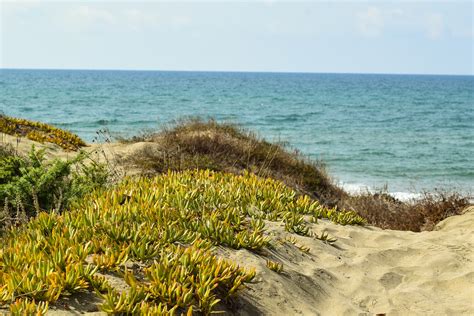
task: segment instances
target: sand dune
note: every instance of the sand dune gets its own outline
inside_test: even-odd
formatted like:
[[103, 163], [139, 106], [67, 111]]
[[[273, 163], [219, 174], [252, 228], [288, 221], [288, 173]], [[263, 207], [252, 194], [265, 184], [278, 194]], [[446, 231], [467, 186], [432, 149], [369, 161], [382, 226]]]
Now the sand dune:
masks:
[[[273, 247], [259, 254], [244, 250], [216, 249], [219, 254], [244, 266], [257, 268], [257, 279], [243, 291], [230, 310], [227, 306], [227, 314], [246, 315], [370, 315], [378, 314], [397, 315], [474, 315], [474, 263], [473, 247], [474, 207], [470, 207], [461, 215], [451, 217], [437, 224], [434, 231], [417, 233], [402, 231], [383, 230], [375, 227], [341, 226], [322, 220], [315, 224], [310, 224], [311, 229], [318, 234], [325, 231], [338, 240], [331, 246], [317, 239], [287, 233], [282, 224], [267, 222], [267, 231], [274, 239]], [[99, 148], [108, 155], [125, 156], [151, 144], [142, 143], [130, 145], [113, 144]], [[88, 302], [85, 295], [78, 304], [71, 304], [69, 312], [51, 309], [50, 314], [68, 314], [95, 310], [100, 302]], [[283, 273], [278, 273], [266, 268], [266, 261], [270, 259], [283, 264]], [[70, 156], [51, 145], [47, 145], [49, 157]], [[23, 151], [29, 150], [32, 141], [22, 140], [18, 147]], [[309, 252], [301, 251], [297, 246], [309, 246]], [[87, 150], [95, 150], [99, 147], [93, 146]], [[293, 239], [296, 245], [287, 239]]]

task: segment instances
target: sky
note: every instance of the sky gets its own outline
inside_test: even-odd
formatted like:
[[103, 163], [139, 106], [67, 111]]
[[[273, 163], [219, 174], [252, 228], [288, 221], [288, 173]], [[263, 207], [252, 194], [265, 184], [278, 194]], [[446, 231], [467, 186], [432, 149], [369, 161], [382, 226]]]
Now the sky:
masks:
[[473, 1], [325, 1], [226, 1], [214, 2], [192, 1], [120, 1], [0, 1], [0, 68], [96, 69], [152, 70], [294, 72], [454, 74], [473, 74], [474, 29], [473, 22]]

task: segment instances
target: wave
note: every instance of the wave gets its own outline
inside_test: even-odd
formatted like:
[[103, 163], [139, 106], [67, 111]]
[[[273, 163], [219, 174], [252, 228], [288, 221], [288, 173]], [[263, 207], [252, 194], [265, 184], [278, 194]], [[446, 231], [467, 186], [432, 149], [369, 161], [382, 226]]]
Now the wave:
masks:
[[[368, 193], [373, 194], [379, 191], [367, 185], [359, 183], [348, 183], [340, 182], [339, 185], [341, 187], [348, 193], [352, 195], [366, 194]], [[393, 197], [403, 202], [413, 201], [422, 197], [423, 195], [420, 193], [412, 192], [396, 191], [388, 192], [388, 194]]]
[[118, 119], [105, 120], [107, 119], [98, 119], [100, 120], [90, 121], [85, 121], [63, 122], [53, 122], [52, 124], [57, 126], [66, 127], [86, 127], [98, 125], [107, 125], [116, 123], [120, 123]]
[[261, 121], [272, 124], [277, 123], [284, 123], [289, 122], [287, 123], [298, 122], [304, 122], [308, 120], [309, 116], [311, 116], [319, 113], [317, 112], [312, 112], [308, 113], [298, 114], [278, 115], [272, 115], [265, 118]]

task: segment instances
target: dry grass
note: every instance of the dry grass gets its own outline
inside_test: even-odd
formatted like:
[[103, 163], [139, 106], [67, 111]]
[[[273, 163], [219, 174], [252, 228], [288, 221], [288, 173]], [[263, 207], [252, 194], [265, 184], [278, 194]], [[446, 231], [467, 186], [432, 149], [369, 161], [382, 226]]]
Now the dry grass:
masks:
[[469, 204], [469, 198], [456, 193], [451, 193], [440, 191], [432, 193], [425, 192], [421, 198], [415, 201], [409, 202], [402, 202], [395, 199], [387, 194], [366, 194], [350, 197], [341, 201], [340, 206], [353, 210], [366, 219], [372, 225], [383, 228], [399, 230], [408, 230], [417, 232], [427, 230], [432, 230], [437, 223], [451, 216], [460, 214]]
[[181, 120], [175, 124], [156, 133], [151, 133], [121, 141], [128, 142], [150, 141], [159, 144], [159, 150], [153, 150], [147, 147], [141, 152], [128, 158], [127, 162], [149, 174], [163, 173], [169, 170], [206, 169], [229, 172], [240, 174], [246, 169], [260, 176], [269, 177], [280, 180], [300, 193], [309, 195], [329, 207], [353, 210], [366, 219], [369, 224], [390, 229], [419, 231], [432, 229], [435, 224], [452, 215], [459, 214], [468, 204], [468, 198], [455, 193], [451, 194], [439, 192], [424, 195], [423, 199], [410, 203], [401, 202], [383, 193], [351, 196], [333, 183], [325, 170], [323, 162], [309, 160], [296, 151], [290, 150], [283, 145], [270, 143], [252, 133], [232, 124], [215, 122], [214, 120], [204, 121], [197, 119]]
[[323, 163], [310, 161], [295, 151], [288, 151], [283, 145], [270, 143], [252, 133], [231, 124], [221, 124], [211, 120], [206, 122], [196, 119], [192, 119], [179, 122], [174, 126], [157, 133], [133, 138], [128, 141], [151, 141], [159, 143], [161, 147], [161, 151], [144, 150], [141, 154], [131, 157], [129, 162], [140, 167], [150, 173], [161, 173], [171, 170], [206, 169], [236, 173], [242, 173], [244, 169], [263, 177], [269, 177], [280, 180], [302, 193], [311, 195], [329, 206], [334, 206], [339, 197], [346, 194], [341, 189], [333, 185], [324, 168]]

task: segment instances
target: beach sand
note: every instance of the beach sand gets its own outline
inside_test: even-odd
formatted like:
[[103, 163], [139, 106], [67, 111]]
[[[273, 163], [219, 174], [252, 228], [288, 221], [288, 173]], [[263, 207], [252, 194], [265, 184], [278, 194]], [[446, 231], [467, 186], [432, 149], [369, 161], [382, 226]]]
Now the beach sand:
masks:
[[[418, 233], [402, 231], [383, 230], [373, 227], [341, 226], [322, 220], [312, 226], [312, 230], [318, 233], [326, 231], [337, 239], [333, 247], [313, 238], [290, 235], [296, 238], [297, 244], [310, 247], [309, 253], [304, 253], [290, 243], [284, 243], [269, 252], [269, 257], [284, 264], [283, 273], [279, 274], [266, 268], [264, 257], [257, 256], [245, 250], [235, 251], [226, 251], [226, 256], [244, 265], [257, 267], [258, 276], [261, 281], [254, 284], [245, 292], [244, 297], [252, 306], [247, 309], [245, 303], [240, 307], [249, 315], [253, 314], [252, 309], [256, 307], [259, 313], [270, 315], [370, 315], [378, 314], [401, 315], [474, 315], [474, 263], [473, 246], [474, 208], [470, 207], [463, 215], [451, 217], [439, 223], [434, 231]], [[290, 234], [285, 232], [283, 226], [273, 223], [267, 223], [270, 232], [283, 239]]]
[[[231, 308], [225, 306], [226, 314], [249, 315], [371, 315], [379, 314], [394, 315], [474, 315], [474, 260], [473, 247], [474, 207], [470, 207], [461, 215], [450, 217], [437, 224], [434, 230], [418, 233], [403, 231], [384, 230], [369, 226], [342, 226], [323, 220], [315, 224], [309, 224], [311, 230], [319, 235], [324, 231], [338, 239], [332, 246], [312, 237], [304, 237], [286, 232], [282, 223], [266, 222], [267, 232], [274, 239], [273, 247], [258, 254], [245, 250], [233, 250], [220, 247], [215, 250], [218, 254], [249, 268], [256, 267], [257, 273], [255, 281], [242, 290]], [[51, 306], [49, 315], [61, 315], [97, 311], [100, 301], [90, 295], [85, 294], [60, 300], [55, 306]], [[138, 152], [148, 146], [157, 146], [152, 143], [91, 145], [87, 150], [112, 161]], [[75, 153], [66, 153], [56, 146], [37, 144], [37, 148], [46, 148], [48, 158], [61, 158], [72, 157]], [[283, 272], [277, 273], [265, 267], [267, 259], [283, 264]], [[33, 142], [23, 138], [18, 145], [18, 152], [28, 152]], [[4, 142], [10, 142], [16, 147], [15, 137], [0, 135]], [[302, 251], [298, 246], [309, 247], [309, 252]], [[126, 172], [133, 175], [133, 169]]]

